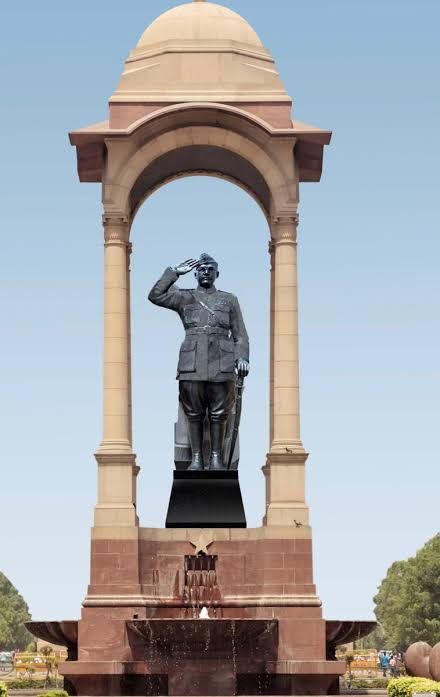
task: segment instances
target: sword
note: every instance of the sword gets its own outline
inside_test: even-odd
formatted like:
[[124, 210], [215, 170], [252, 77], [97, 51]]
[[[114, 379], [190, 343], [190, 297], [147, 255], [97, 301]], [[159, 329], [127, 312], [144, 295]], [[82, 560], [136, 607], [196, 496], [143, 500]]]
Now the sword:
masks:
[[235, 416], [234, 424], [231, 441], [228, 466], [227, 469], [230, 470], [231, 468], [233, 456], [237, 439], [240, 424], [242, 407], [242, 399], [244, 387], [244, 377], [238, 377], [236, 385], [237, 391], [236, 399]]

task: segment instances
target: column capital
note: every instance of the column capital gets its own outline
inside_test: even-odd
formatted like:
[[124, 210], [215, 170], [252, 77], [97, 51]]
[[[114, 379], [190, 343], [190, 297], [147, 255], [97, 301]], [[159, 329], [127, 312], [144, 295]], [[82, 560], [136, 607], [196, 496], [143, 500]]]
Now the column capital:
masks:
[[299, 212], [296, 210], [292, 210], [281, 213], [276, 214], [272, 216], [272, 223], [275, 225], [293, 225], [297, 226], [299, 223]]
[[104, 230], [104, 234], [105, 244], [120, 244], [129, 247], [130, 220], [128, 216], [123, 214], [109, 213], [104, 213], [102, 219]]
[[269, 252], [272, 253], [275, 247], [279, 244], [296, 244], [297, 240], [297, 229], [299, 222], [299, 214], [296, 212], [291, 212], [285, 215], [280, 215], [272, 217], [271, 232], [271, 241], [269, 245]]

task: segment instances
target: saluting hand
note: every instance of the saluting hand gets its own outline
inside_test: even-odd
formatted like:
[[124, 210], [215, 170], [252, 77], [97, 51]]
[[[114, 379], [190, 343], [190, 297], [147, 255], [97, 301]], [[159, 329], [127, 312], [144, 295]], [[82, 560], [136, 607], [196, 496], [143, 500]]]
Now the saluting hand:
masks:
[[174, 271], [178, 274], [178, 276], [184, 275], [197, 268], [199, 264], [198, 260], [189, 259], [185, 261], [174, 267]]

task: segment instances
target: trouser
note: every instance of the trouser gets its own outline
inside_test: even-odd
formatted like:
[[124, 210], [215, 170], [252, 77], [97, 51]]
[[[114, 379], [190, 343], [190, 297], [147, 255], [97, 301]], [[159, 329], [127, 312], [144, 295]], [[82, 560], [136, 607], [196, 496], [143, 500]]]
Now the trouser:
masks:
[[203, 423], [207, 412], [211, 424], [214, 423], [226, 423], [234, 405], [235, 399], [235, 384], [233, 380], [222, 382], [197, 381], [181, 380], [179, 383], [179, 398], [189, 422], [197, 423]]

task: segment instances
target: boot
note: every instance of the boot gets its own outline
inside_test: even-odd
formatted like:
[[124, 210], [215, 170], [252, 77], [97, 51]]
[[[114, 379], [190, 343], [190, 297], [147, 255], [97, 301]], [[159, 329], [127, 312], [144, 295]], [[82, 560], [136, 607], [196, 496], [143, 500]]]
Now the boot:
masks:
[[200, 471], [204, 469], [203, 456], [203, 422], [189, 422], [189, 433], [192, 455], [192, 459], [191, 464], [188, 469], [195, 471]]
[[212, 470], [223, 470], [225, 469], [223, 461], [223, 449], [226, 426], [226, 422], [211, 422], [210, 426], [211, 446], [210, 464], [209, 469]]

